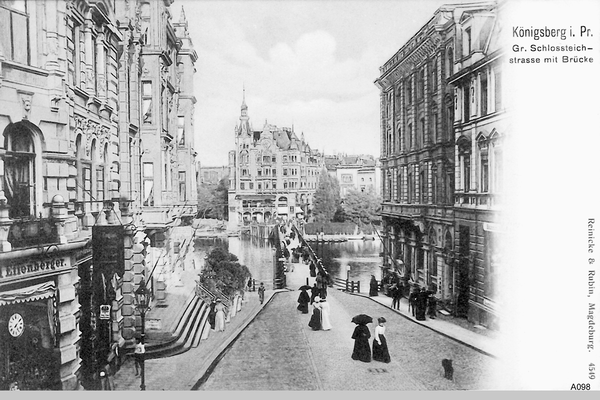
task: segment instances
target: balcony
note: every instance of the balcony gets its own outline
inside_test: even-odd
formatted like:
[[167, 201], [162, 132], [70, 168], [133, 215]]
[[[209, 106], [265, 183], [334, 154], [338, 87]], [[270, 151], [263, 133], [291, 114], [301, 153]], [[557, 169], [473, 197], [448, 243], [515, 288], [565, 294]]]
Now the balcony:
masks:
[[78, 235], [79, 231], [77, 227], [77, 218], [73, 215], [69, 215], [67, 209], [68, 205], [60, 195], [54, 196], [51, 203], [44, 206], [44, 211], [40, 211], [40, 215], [49, 215], [49, 217], [35, 217], [9, 218], [9, 206], [2, 192], [0, 190], [0, 252], [8, 252], [25, 248], [36, 247], [65, 243], [69, 240], [74, 238]]
[[473, 208], [486, 209], [491, 209], [497, 206], [501, 203], [501, 198], [500, 196], [488, 193], [455, 193], [454, 198], [456, 208], [457, 207]]
[[60, 241], [56, 226], [56, 222], [52, 219], [47, 218], [43, 219], [28, 219], [12, 220], [8, 233], [8, 242], [10, 243], [13, 250], [23, 248], [54, 244], [60, 243]]
[[381, 214], [385, 216], [397, 217], [400, 216], [416, 218], [433, 217], [443, 219], [452, 219], [454, 215], [454, 212], [451, 206], [447, 206], [428, 204], [411, 204], [389, 203], [383, 203]]

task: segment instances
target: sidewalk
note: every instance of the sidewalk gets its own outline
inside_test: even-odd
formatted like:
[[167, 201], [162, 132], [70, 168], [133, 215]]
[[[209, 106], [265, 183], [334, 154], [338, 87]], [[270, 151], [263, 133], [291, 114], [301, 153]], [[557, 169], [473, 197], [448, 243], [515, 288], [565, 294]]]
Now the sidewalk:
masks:
[[[219, 358], [223, 352], [251, 322], [277, 291], [267, 290], [265, 294], [265, 303], [260, 305], [257, 292], [246, 293], [241, 309], [226, 325], [225, 332], [210, 331], [208, 338], [201, 341], [198, 346], [176, 356], [145, 360], [145, 380], [146, 390], [166, 390], [170, 391], [189, 390], [200, 380]], [[171, 325], [176, 325], [183, 312], [183, 308], [196, 283], [192, 280], [186, 279], [193, 275], [195, 271], [188, 271], [183, 277], [184, 286], [167, 286], [167, 297], [166, 301], [169, 305], [165, 308], [153, 308], [149, 314], [153, 319], [161, 321], [163, 329]], [[134, 361], [132, 357], [126, 357], [120, 369], [114, 376], [115, 390], [122, 391], [140, 390], [141, 377], [135, 375]], [[160, 333], [156, 331], [154, 337]]]
[[[371, 297], [363, 293], [347, 293], [353, 295], [366, 297], [388, 308], [420, 325], [424, 326], [443, 335], [458, 341], [474, 349], [491, 356], [497, 356], [497, 347], [495, 339], [492, 337], [476, 333], [462, 327], [449, 321], [438, 319], [430, 319], [428, 316], [426, 321], [417, 321], [408, 310], [408, 301], [405, 297], [401, 301], [400, 310], [393, 310], [391, 307], [393, 299], [381, 293], [377, 296]], [[308, 266], [303, 264], [294, 264], [294, 272], [287, 272], [286, 277], [288, 287], [293, 290], [298, 289], [301, 285], [306, 284], [306, 277], [308, 273]], [[311, 287], [316, 278], [309, 278]]]

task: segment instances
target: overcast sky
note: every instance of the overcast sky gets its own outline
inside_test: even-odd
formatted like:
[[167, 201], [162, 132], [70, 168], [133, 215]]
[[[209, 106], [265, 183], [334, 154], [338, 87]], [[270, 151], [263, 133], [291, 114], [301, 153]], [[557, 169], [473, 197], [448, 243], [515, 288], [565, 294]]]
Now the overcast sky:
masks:
[[293, 127], [298, 136], [303, 132], [310, 146], [330, 154], [338, 153], [379, 155], [379, 91], [373, 83], [379, 75], [379, 69], [433, 14], [440, 5], [462, 1], [355, 0], [293, 1], [269, 0], [234, 1], [190, 1], [176, 0], [171, 7], [175, 20], [179, 19], [181, 5], [185, 8], [190, 32], [198, 57], [194, 91], [197, 101], [195, 112], [195, 147], [203, 166], [226, 165], [228, 151], [234, 149], [234, 129], [239, 120], [243, 86], [246, 90], [246, 101], [251, 124], [256, 131], [263, 128], [265, 120], [280, 127]]

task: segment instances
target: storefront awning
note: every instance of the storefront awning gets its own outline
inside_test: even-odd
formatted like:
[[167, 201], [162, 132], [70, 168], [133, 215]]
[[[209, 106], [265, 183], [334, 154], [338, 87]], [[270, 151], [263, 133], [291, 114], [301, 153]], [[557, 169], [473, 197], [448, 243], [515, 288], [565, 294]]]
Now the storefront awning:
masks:
[[54, 282], [45, 282], [45, 283], [0, 293], [0, 306], [35, 301], [53, 297], [56, 291]]

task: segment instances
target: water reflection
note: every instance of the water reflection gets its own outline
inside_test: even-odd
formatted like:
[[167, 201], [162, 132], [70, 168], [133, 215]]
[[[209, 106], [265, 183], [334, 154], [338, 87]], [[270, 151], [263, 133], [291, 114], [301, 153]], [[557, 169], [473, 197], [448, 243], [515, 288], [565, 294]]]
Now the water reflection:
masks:
[[310, 243], [317, 256], [322, 259], [325, 267], [331, 275], [338, 278], [345, 279], [347, 274], [347, 268], [350, 267], [349, 276], [349, 280], [360, 281], [361, 288], [361, 292], [367, 292], [371, 274], [379, 280], [381, 279], [381, 266], [382, 260], [379, 255], [382, 250], [382, 244], [378, 241], [371, 241], [353, 240], [345, 242], [333, 243], [314, 242]]
[[[351, 280], [360, 281], [361, 292], [368, 291], [368, 286], [371, 275], [375, 275], [376, 279], [381, 279], [381, 259], [379, 255], [383, 248], [379, 241], [367, 241], [357, 240], [337, 243], [311, 242], [310, 244], [317, 256], [322, 259], [325, 267], [333, 277], [345, 279], [348, 266], [350, 267], [349, 276]], [[197, 258], [203, 260], [205, 256], [213, 247], [218, 246], [224, 247], [230, 252], [238, 257], [240, 263], [247, 266], [255, 280], [264, 282], [267, 288], [272, 288], [273, 272], [273, 259], [274, 253], [267, 240], [244, 236], [241, 238], [237, 237], [206, 239], [197, 239], [195, 249]]]

